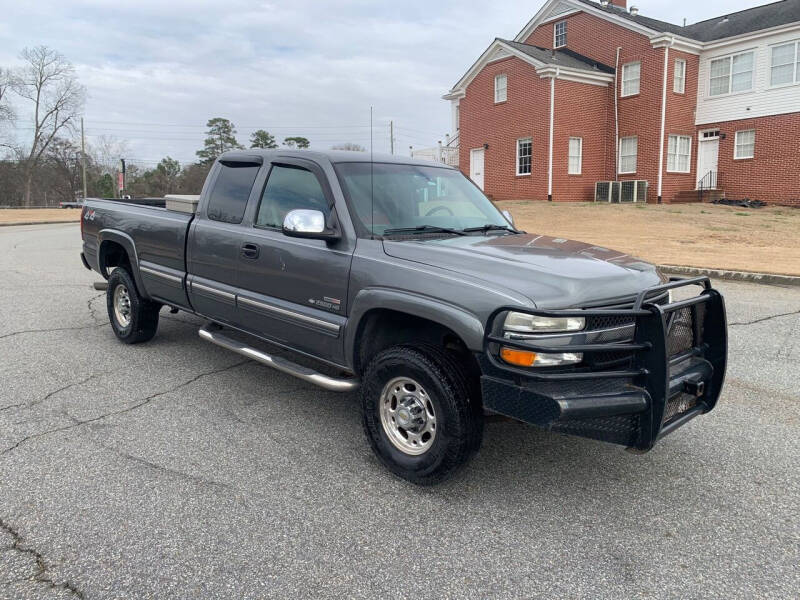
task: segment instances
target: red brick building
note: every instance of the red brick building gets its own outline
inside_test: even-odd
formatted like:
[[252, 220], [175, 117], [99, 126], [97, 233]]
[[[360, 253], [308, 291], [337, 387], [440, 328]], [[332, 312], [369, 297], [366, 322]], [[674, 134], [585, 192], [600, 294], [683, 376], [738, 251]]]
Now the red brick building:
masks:
[[589, 0], [548, 0], [514, 40], [496, 39], [444, 97], [452, 103], [453, 129], [458, 136], [460, 168], [495, 199], [528, 199], [564, 201], [592, 201], [597, 181], [647, 181], [636, 188], [649, 202], [698, 200], [697, 189], [712, 190], [706, 194], [800, 205], [800, 0], [785, 0], [682, 27], [646, 17], [624, 0], [597, 2]]

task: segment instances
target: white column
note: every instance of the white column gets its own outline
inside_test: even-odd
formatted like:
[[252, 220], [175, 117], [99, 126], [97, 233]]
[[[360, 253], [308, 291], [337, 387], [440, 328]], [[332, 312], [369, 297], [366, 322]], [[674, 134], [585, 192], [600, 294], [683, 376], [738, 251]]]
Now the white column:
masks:
[[555, 81], [558, 74], [558, 70], [556, 70], [556, 75], [551, 77], [550, 92], [550, 112], [549, 135], [549, 148], [548, 171], [548, 201], [552, 201], [553, 187], [553, 154], [554, 150], [553, 146], [554, 142], [554, 118], [555, 96]]
[[459, 129], [459, 99], [452, 99], [451, 102], [451, 132], [454, 136], [458, 133]]
[[661, 121], [659, 143], [659, 164], [657, 191], [658, 203], [661, 203], [662, 197], [662, 191], [664, 164], [665, 127], [667, 98], [667, 89], [669, 52], [670, 46], [665, 46], [662, 96]]

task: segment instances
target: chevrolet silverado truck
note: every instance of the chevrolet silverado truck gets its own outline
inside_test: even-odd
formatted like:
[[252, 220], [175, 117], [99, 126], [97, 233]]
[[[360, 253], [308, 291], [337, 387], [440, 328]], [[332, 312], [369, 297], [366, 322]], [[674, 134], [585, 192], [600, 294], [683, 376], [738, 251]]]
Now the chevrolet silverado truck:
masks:
[[209, 322], [198, 331], [201, 338], [328, 390], [359, 393], [363, 429], [376, 456], [391, 472], [416, 484], [434, 484], [448, 478], [480, 449], [485, 417], [501, 415], [550, 430], [614, 443], [642, 453], [695, 417], [713, 410], [723, 386], [727, 356], [727, 326], [723, 299], [706, 278], [671, 280], [644, 261], [599, 246], [520, 231], [472, 182], [455, 169], [436, 163], [350, 152], [251, 150], [225, 153], [214, 164], [199, 196], [156, 200], [87, 200], [82, 210], [82, 262], [107, 278], [107, 310], [114, 333], [122, 343], [140, 343], [155, 336], [162, 307], [194, 314]]

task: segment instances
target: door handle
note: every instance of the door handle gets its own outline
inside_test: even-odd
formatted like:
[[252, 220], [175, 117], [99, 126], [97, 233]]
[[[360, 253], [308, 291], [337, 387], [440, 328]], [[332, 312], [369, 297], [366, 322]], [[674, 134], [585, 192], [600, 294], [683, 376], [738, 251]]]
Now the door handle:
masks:
[[243, 258], [254, 259], [258, 258], [259, 254], [259, 248], [256, 244], [250, 243], [244, 243], [241, 248], [241, 255]]

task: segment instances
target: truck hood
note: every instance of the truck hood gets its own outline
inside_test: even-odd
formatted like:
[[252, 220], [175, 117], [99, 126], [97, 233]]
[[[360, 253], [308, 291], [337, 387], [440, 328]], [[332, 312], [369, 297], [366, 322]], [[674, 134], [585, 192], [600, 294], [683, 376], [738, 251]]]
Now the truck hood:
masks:
[[516, 292], [530, 299], [539, 308], [583, 307], [603, 302], [612, 304], [616, 301], [623, 301], [645, 289], [662, 283], [664, 279], [651, 264], [626, 254], [583, 242], [532, 234], [512, 235], [466, 236], [452, 236], [442, 239], [419, 239], [399, 241], [384, 240], [384, 250], [389, 256], [459, 273], [467, 277], [480, 279], [498, 288]]

